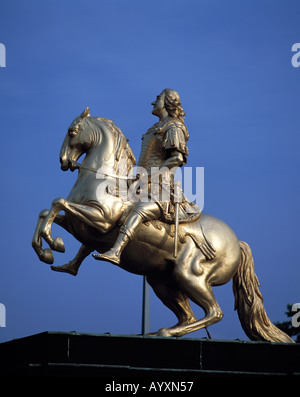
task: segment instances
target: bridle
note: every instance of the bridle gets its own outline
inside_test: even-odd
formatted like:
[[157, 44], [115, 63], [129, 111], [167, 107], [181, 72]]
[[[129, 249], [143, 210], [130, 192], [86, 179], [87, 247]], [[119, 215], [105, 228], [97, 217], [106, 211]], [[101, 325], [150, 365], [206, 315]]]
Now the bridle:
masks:
[[101, 167], [98, 169], [88, 167], [73, 160], [69, 160], [72, 165], [75, 166], [74, 169], [81, 169], [89, 171], [97, 174], [101, 174], [107, 177], [109, 177], [117, 179], [128, 180], [133, 180], [137, 178], [133, 176], [131, 177], [130, 177], [118, 175], [112, 173], [104, 172], [101, 169]]

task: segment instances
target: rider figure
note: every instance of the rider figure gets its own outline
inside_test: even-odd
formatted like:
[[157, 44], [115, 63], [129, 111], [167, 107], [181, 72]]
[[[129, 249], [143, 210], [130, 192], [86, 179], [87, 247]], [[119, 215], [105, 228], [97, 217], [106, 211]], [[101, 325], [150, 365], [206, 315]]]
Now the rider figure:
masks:
[[[186, 144], [189, 137], [187, 129], [184, 123], [184, 118], [185, 114], [182, 109], [179, 94], [175, 91], [171, 89], [164, 89], [152, 104], [153, 106], [152, 114], [159, 117], [159, 122], [155, 124], [143, 135], [141, 151], [138, 166], [144, 168], [147, 172], [150, 187], [154, 182], [151, 176], [151, 168], [154, 167], [159, 170], [165, 167], [173, 172], [165, 172], [163, 178], [165, 184], [167, 179], [172, 191], [174, 173], [176, 169], [186, 164], [187, 160], [188, 150]], [[148, 221], [168, 218], [169, 203], [158, 198], [152, 194], [147, 202], [140, 201], [136, 202], [121, 228], [117, 239], [113, 247], [108, 252], [93, 255], [96, 259], [103, 260], [119, 264], [122, 251], [134, 235], [139, 225], [144, 222]], [[160, 192], [162, 191], [161, 184], [158, 185]]]

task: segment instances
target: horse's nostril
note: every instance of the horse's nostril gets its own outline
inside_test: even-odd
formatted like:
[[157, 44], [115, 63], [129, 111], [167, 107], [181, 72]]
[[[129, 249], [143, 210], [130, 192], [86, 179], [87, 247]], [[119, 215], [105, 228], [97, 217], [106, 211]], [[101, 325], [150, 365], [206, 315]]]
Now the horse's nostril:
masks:
[[59, 158], [61, 165], [61, 169], [64, 171], [68, 170], [69, 166], [69, 165], [65, 158], [64, 158], [60, 156]]

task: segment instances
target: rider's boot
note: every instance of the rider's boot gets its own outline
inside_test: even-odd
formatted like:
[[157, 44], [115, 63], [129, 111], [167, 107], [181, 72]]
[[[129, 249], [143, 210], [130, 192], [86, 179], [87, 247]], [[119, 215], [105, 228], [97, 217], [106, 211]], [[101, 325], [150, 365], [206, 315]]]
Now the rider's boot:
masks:
[[108, 261], [113, 263], [119, 265], [122, 252], [128, 243], [132, 238], [137, 228], [143, 221], [143, 219], [136, 211], [132, 211], [122, 227], [120, 228], [120, 232], [118, 237], [113, 247], [108, 251], [102, 254], [93, 254], [93, 258], [100, 260]]
[[122, 232], [120, 232], [118, 237], [113, 247], [108, 251], [102, 254], [93, 254], [93, 257], [98, 260], [102, 260], [111, 262], [118, 265], [120, 264], [120, 260], [121, 254], [123, 250], [129, 241], [129, 239], [128, 235]]

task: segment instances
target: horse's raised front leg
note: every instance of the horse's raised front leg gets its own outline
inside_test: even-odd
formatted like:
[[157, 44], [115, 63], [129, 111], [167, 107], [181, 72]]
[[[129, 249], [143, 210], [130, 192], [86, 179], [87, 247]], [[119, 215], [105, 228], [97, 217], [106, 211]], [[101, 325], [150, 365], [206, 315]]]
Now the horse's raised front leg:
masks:
[[[40, 260], [48, 264], [52, 264], [54, 260], [53, 254], [51, 249], [47, 248], [43, 250], [42, 245], [41, 231], [40, 231], [42, 223], [43, 223], [45, 218], [47, 217], [49, 213], [49, 209], [45, 209], [39, 213], [37, 225], [33, 236], [32, 242], [32, 246], [37, 254]], [[56, 223], [64, 228], [66, 228], [65, 216], [60, 214], [55, 218], [55, 223]]]
[[55, 271], [68, 273], [74, 276], [76, 276], [78, 272], [79, 268], [83, 261], [92, 251], [92, 250], [84, 245], [81, 245], [81, 246], [77, 254], [73, 260], [72, 260], [67, 264], [60, 266], [51, 266], [51, 269]]
[[106, 233], [112, 225], [105, 219], [104, 212], [99, 208], [73, 203], [62, 198], [56, 198], [52, 203], [51, 208], [48, 214], [44, 220], [41, 226], [41, 235], [53, 250], [60, 252], [64, 252], [65, 248], [62, 238], [58, 237], [53, 239], [51, 235], [51, 226], [55, 219], [58, 215], [60, 211], [64, 211], [76, 217], [84, 223], [97, 229], [101, 233]]

